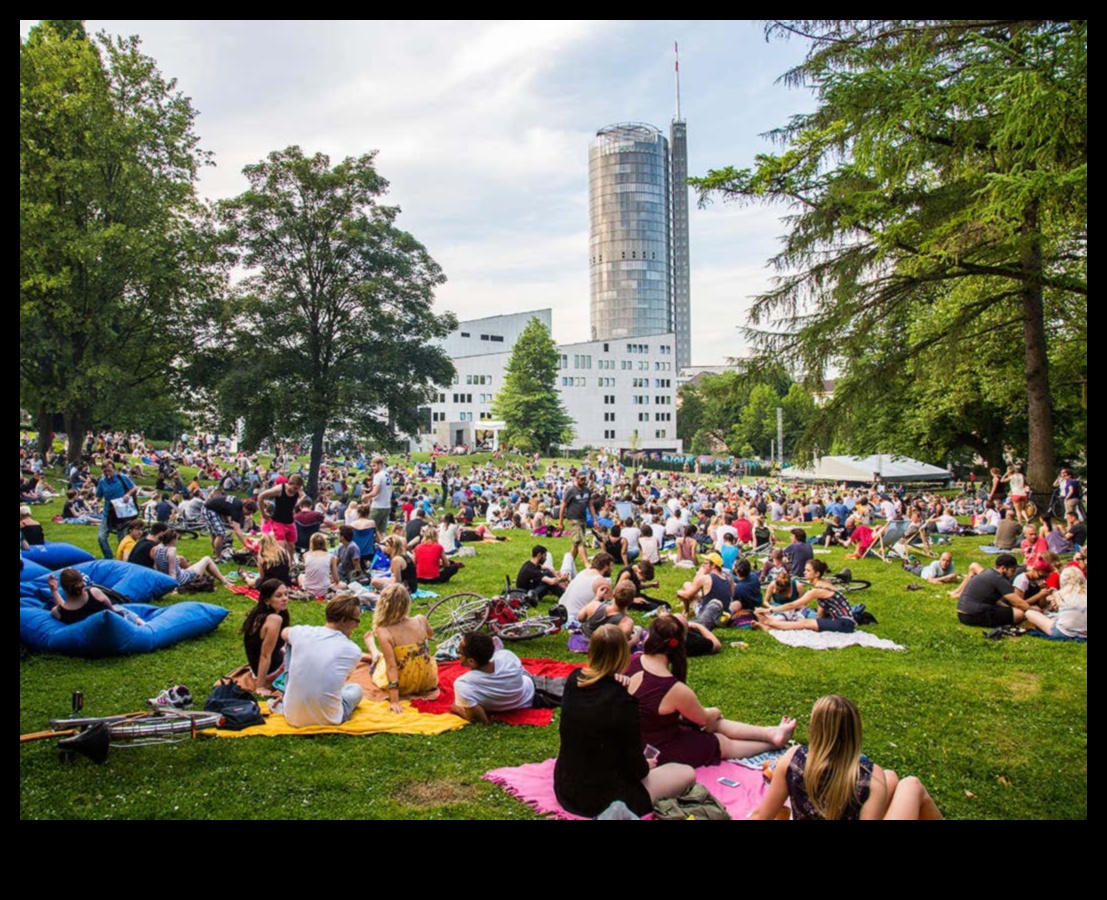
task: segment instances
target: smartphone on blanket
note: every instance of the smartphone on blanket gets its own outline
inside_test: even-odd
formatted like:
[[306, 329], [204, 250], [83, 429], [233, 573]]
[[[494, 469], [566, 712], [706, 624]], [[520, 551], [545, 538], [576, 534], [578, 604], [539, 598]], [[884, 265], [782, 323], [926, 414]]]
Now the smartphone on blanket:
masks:
[[733, 779], [726, 777], [718, 777], [717, 782], [731, 788], [736, 788], [740, 787], [740, 783]]

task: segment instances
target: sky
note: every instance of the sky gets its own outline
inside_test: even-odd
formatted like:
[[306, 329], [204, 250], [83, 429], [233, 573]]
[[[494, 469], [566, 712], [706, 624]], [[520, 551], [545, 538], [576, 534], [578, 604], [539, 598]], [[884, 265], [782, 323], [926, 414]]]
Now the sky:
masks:
[[[801, 41], [766, 43], [760, 23], [745, 21], [464, 21], [456, 22], [87, 20], [88, 31], [140, 36], [144, 50], [199, 110], [195, 128], [217, 165], [203, 173], [199, 191], [212, 200], [233, 196], [247, 189], [241, 168], [291, 144], [330, 155], [332, 163], [375, 150], [377, 171], [391, 183], [386, 201], [402, 208], [398, 224], [422, 242], [448, 275], [435, 303], [465, 319], [550, 306], [555, 340], [564, 343], [588, 340], [588, 146], [598, 129], [617, 122], [647, 122], [667, 133], [675, 111], [674, 43], [679, 41], [681, 112], [688, 129], [689, 175], [703, 175], [711, 168], [751, 166], [756, 154], [774, 149], [763, 134], [811, 106], [810, 94], [776, 83], [806, 50]], [[716, 365], [744, 351], [740, 332], [751, 298], [771, 284], [770, 260], [784, 231], [782, 207], [744, 207], [716, 202], [701, 210], [689, 195], [693, 365]], [[22, 38], [35, 20], [20, 20]]]

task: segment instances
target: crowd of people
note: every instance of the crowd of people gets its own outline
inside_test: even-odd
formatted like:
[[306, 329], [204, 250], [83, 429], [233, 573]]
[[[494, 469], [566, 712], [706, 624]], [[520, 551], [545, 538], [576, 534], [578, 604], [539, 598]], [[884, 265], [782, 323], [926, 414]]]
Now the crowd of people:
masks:
[[[1018, 469], [994, 476], [989, 489], [955, 498], [883, 485], [812, 487], [628, 470], [617, 460], [574, 466], [499, 461], [461, 472], [455, 463], [391, 464], [382, 456], [360, 454], [323, 461], [317, 498], [309, 497], [292, 448], [278, 448], [268, 465], [211, 434], [183, 440], [167, 453], [150, 449], [139, 436], [90, 436], [87, 457], [66, 465], [62, 522], [97, 526], [102, 555], [156, 568], [185, 585], [200, 577], [231, 585], [220, 566], [240, 547], [256, 562], [257, 576], [238, 570], [259, 598], [242, 627], [244, 653], [258, 689], [294, 725], [339, 724], [353, 715], [363, 692], [345, 679], [364, 660], [395, 714], [407, 697], [433, 695], [438, 685], [432, 626], [410, 606], [421, 585], [445, 585], [464, 568], [464, 545], [523, 536], [529, 553], [520, 565], [515, 586], [551, 604], [587, 641], [588, 664], [562, 683], [549, 683], [528, 673], [517, 656], [485, 633], [466, 634], [455, 649], [466, 673], [456, 680], [453, 712], [475, 724], [506, 710], [560, 704], [561, 749], [554, 778], [558, 800], [570, 812], [596, 816], [618, 799], [637, 815], [690, 786], [697, 767], [787, 748], [797, 723], [786, 716], [777, 725], [748, 725], [702, 704], [688, 681], [688, 658], [720, 651], [719, 629], [740, 624], [767, 630], [854, 631], [855, 611], [817, 554], [842, 546], [851, 558], [894, 558], [923, 583], [950, 586], [961, 623], [991, 628], [1027, 625], [1052, 640], [1087, 640], [1087, 537], [1081, 486], [1063, 472], [1066, 522], [1029, 522]], [[859, 711], [846, 698], [827, 696], [811, 711], [808, 746], [788, 748], [755, 818], [774, 818], [787, 798], [795, 818], [939, 818], [937, 809], [921, 783], [875, 766], [861, 754]], [[46, 478], [47, 461], [30, 451], [21, 454], [21, 546], [43, 543], [43, 527], [32, 515], [33, 504], [58, 497]], [[68, 569], [53, 588], [56, 617], [68, 623], [102, 611], [126, 613]], [[973, 562], [961, 578], [949, 542], [964, 534], [990, 534], [999, 553], [990, 569]], [[328, 599], [325, 626], [291, 625], [288, 597], [297, 590]], [[177, 552], [179, 531], [202, 521], [213, 551], [192, 564]], [[659, 566], [688, 570], [687, 579], [672, 597], [659, 597]], [[374, 619], [361, 649], [349, 638], [369, 609]], [[542, 541], [568, 537], [570, 549], [557, 561]], [[129, 523], [113, 551], [109, 538], [121, 521]], [[196, 467], [197, 475], [184, 485], [181, 467]]]

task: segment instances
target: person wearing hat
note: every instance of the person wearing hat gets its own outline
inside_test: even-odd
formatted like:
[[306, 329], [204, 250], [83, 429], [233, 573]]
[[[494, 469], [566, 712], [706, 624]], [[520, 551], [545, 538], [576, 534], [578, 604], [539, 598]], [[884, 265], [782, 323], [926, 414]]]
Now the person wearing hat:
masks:
[[696, 620], [712, 629], [717, 625], [723, 613], [729, 610], [734, 594], [733, 584], [723, 573], [723, 561], [720, 553], [712, 552], [704, 555], [699, 571], [693, 580], [684, 584], [677, 592], [677, 596], [684, 604], [686, 613], [691, 613], [698, 598], [698, 609]]
[[1013, 581], [1015, 591], [1028, 605], [1048, 608], [1052, 607], [1051, 595], [1054, 590], [1046, 585], [1046, 578], [1052, 570], [1052, 566], [1045, 558], [1039, 558], [1031, 562], [1022, 573], [1017, 575]]

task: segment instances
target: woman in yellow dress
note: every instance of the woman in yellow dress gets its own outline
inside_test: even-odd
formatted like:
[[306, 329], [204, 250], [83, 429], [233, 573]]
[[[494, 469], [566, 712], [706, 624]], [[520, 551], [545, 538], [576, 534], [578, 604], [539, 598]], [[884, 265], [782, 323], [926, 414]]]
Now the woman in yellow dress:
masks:
[[428, 639], [434, 635], [425, 615], [409, 616], [411, 599], [409, 591], [402, 584], [394, 583], [383, 589], [377, 602], [372, 633], [365, 636], [366, 647], [373, 658], [372, 671], [373, 683], [389, 693], [390, 711], [402, 714], [401, 696], [437, 694], [438, 680], [437, 664], [428, 646]]

